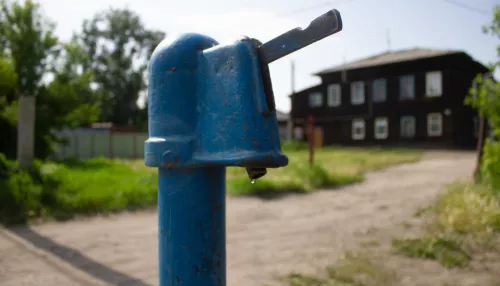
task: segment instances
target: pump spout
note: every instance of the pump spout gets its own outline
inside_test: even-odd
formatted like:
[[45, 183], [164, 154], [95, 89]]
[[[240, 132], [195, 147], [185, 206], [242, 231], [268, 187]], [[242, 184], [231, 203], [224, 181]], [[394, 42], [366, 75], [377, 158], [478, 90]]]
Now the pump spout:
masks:
[[260, 178], [264, 176], [267, 172], [266, 168], [255, 168], [249, 167], [247, 168], [246, 169], [247, 173], [250, 179], [251, 180], [255, 180]]

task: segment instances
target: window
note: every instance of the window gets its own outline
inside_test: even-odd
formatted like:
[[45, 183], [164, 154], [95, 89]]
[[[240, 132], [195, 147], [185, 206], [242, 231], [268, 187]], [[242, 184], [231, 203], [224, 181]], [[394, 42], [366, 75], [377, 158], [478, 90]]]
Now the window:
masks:
[[415, 136], [416, 126], [416, 122], [415, 117], [411, 116], [402, 116], [400, 120], [400, 136], [403, 138], [412, 138]]
[[442, 115], [439, 113], [429, 113], [427, 117], [427, 130], [428, 136], [441, 136], [442, 134]]
[[384, 102], [386, 99], [386, 80], [384, 79], [378, 79], [373, 81], [373, 91], [372, 89], [373, 97], [373, 101], [376, 102]]
[[295, 127], [294, 130], [294, 138], [297, 140], [302, 140], [303, 138], [303, 131], [302, 127]]
[[341, 88], [339, 84], [332, 84], [328, 86], [328, 95], [327, 100], [328, 102], [328, 106], [333, 107], [341, 105]]
[[322, 105], [323, 104], [323, 100], [322, 95], [320, 92], [314, 92], [309, 95], [309, 106], [312, 107], [318, 107]]
[[414, 76], [410, 75], [408, 75], [400, 77], [400, 99], [413, 99], [415, 95], [414, 92]]
[[426, 75], [426, 96], [429, 97], [437, 97], [442, 95], [442, 75], [440, 71], [436, 71], [434, 72], [428, 72]]
[[387, 139], [388, 137], [388, 119], [386, 118], [376, 118], [374, 124], [374, 128], [375, 138], [378, 139]]
[[365, 123], [363, 119], [354, 119], [352, 122], [352, 139], [357, 140], [361, 140], [365, 138]]
[[351, 85], [351, 104], [356, 105], [363, 104], [365, 100], [364, 89], [364, 82], [353, 82]]

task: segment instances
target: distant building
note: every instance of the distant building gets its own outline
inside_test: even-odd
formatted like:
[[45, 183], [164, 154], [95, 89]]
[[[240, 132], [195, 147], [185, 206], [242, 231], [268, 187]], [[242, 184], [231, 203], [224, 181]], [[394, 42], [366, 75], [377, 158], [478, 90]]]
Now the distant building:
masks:
[[479, 73], [487, 73], [488, 69], [463, 52], [450, 50], [412, 49], [384, 53], [321, 71], [315, 74], [321, 78], [322, 83], [293, 94], [291, 115], [294, 125], [294, 138], [306, 140], [305, 126], [308, 116], [313, 115], [315, 123], [315, 138], [325, 145], [335, 144], [348, 145], [421, 144], [434, 146], [475, 147], [478, 133], [477, 112], [463, 103], [475, 76]]
[[289, 114], [276, 110], [276, 115], [278, 123], [280, 139], [283, 140], [285, 140], [287, 136], [287, 122], [289, 118]]

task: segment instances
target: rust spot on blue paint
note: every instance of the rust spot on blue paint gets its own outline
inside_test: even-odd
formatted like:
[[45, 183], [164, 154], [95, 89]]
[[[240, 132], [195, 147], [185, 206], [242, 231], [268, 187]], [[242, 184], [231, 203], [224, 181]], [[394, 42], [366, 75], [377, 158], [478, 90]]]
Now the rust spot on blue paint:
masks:
[[197, 276], [199, 276], [201, 271], [196, 265], [193, 265], [193, 267], [195, 271]]

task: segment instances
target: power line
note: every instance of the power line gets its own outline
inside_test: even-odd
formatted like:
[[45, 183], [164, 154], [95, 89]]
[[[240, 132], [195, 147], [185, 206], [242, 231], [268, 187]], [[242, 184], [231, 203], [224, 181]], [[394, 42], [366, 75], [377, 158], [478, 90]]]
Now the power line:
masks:
[[462, 3], [457, 1], [449, 0], [444, 0], [444, 1], [456, 6], [459, 7], [484, 15], [490, 16], [492, 14], [488, 12]]

